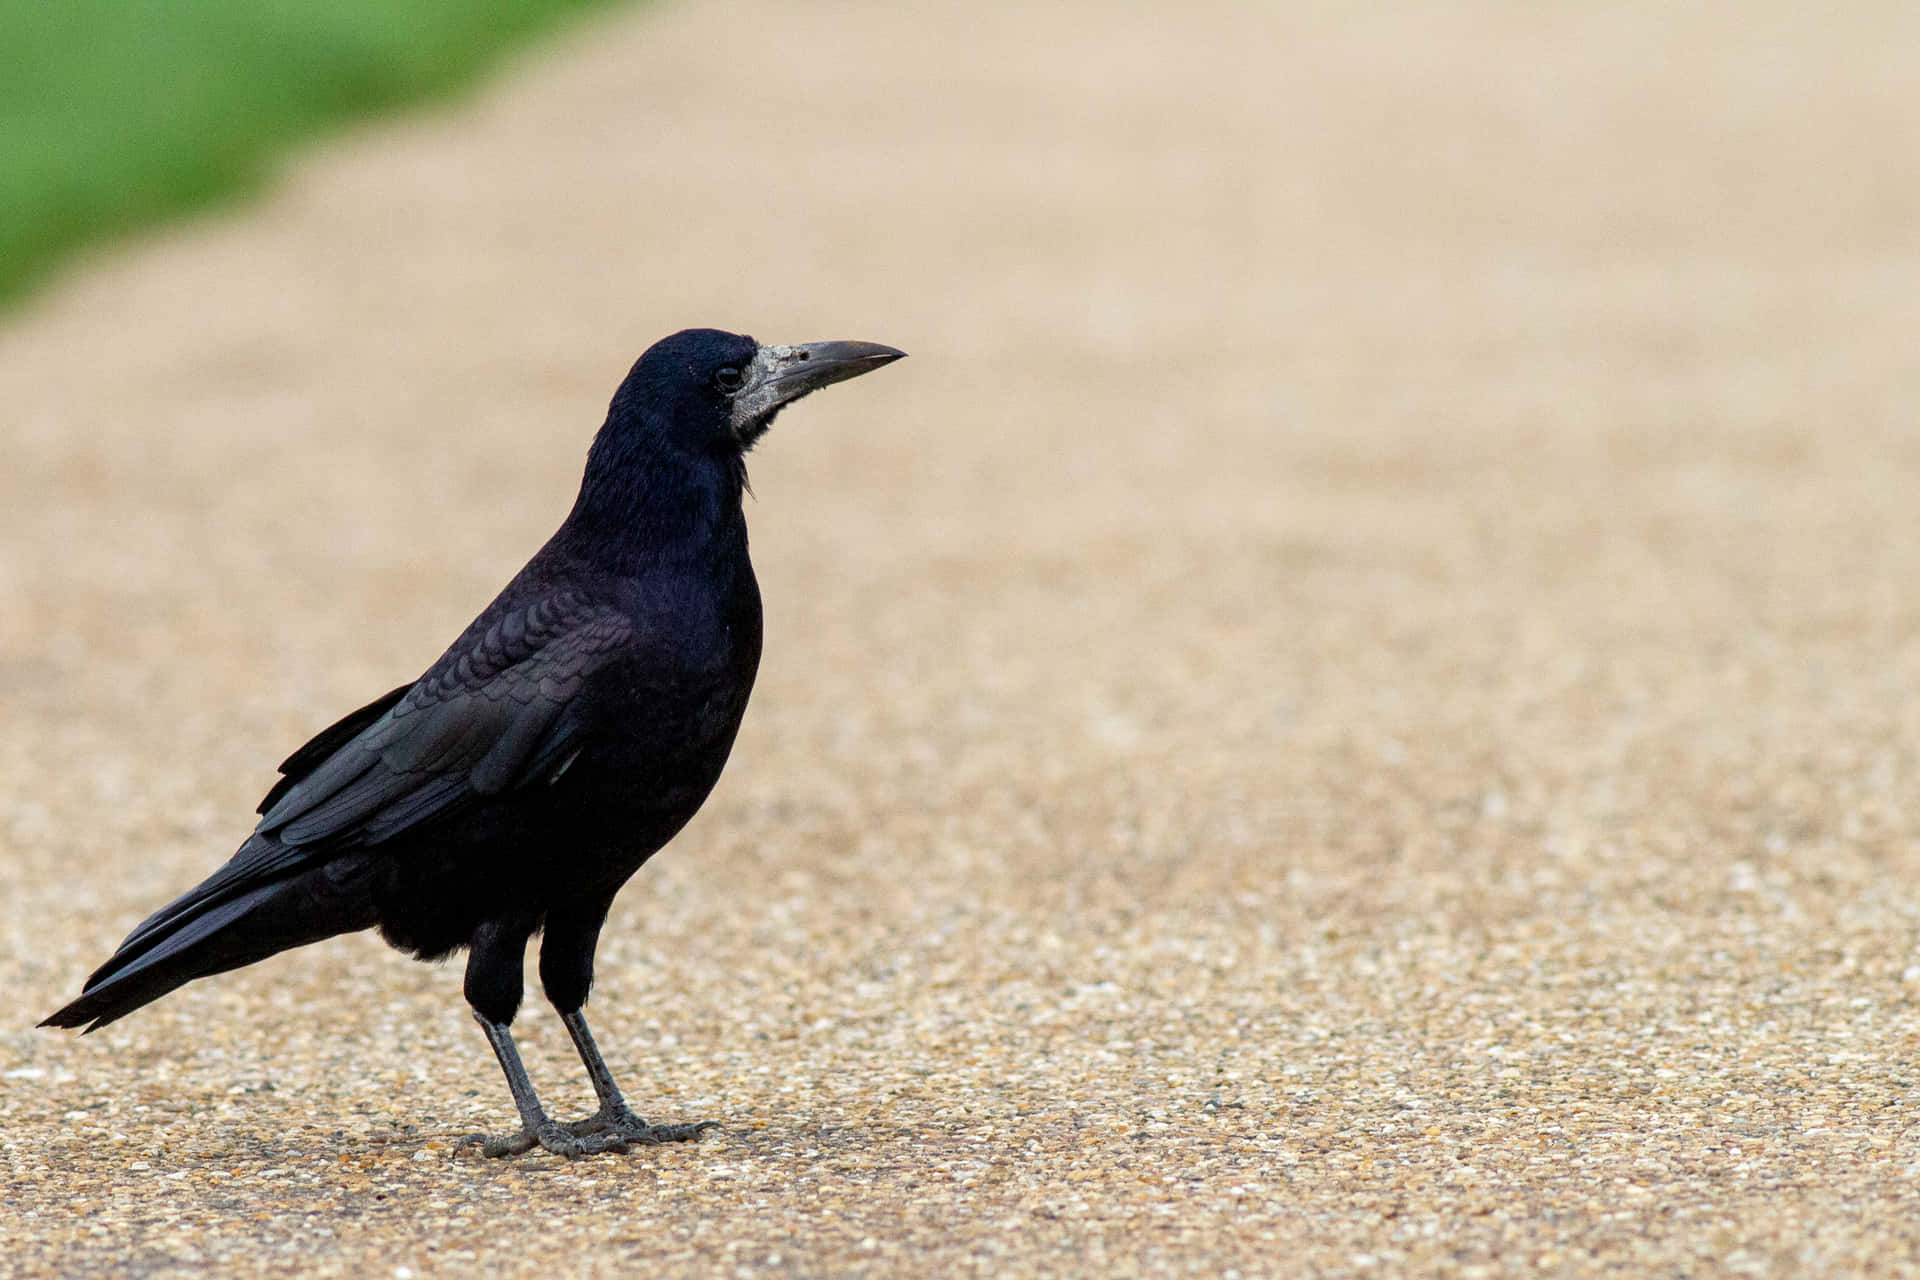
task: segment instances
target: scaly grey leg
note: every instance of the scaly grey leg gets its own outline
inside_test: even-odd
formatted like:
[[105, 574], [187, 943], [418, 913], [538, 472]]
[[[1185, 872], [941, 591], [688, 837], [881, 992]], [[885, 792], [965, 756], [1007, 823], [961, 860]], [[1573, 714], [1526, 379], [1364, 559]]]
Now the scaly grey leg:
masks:
[[616, 1127], [607, 1126], [604, 1131], [576, 1132], [550, 1118], [545, 1112], [525, 1070], [507, 1024], [492, 1022], [476, 1012], [475, 1016], [489, 1040], [506, 1078], [522, 1123], [521, 1132], [483, 1140], [482, 1154], [494, 1158], [521, 1154], [537, 1146], [570, 1159], [605, 1151], [627, 1151], [632, 1139]]
[[599, 1111], [593, 1116], [564, 1127], [578, 1137], [616, 1135], [630, 1143], [653, 1144], [693, 1140], [707, 1129], [717, 1127], [717, 1122], [707, 1121], [669, 1125], [650, 1125], [629, 1108], [604, 1061], [581, 1010], [577, 1009], [561, 1016], [586, 1068], [600, 1103]]

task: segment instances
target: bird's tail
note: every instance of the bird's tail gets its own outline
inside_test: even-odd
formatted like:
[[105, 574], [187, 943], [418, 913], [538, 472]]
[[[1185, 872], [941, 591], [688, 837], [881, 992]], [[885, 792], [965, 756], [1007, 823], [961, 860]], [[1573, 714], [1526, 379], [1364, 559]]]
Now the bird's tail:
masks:
[[300, 867], [260, 884], [223, 870], [141, 924], [88, 980], [81, 996], [42, 1021], [41, 1026], [82, 1028], [88, 1033], [156, 1000], [192, 980], [244, 966], [282, 951], [378, 923], [364, 860], [351, 856]]

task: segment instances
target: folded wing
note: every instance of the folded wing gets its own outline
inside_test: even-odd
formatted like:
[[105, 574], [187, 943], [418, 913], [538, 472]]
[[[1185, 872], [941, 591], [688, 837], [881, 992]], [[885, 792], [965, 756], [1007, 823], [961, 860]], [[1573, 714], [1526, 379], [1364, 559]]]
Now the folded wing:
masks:
[[488, 609], [418, 682], [390, 693], [324, 731], [281, 766], [287, 774], [262, 802], [262, 817], [254, 833], [218, 872], [138, 926], [101, 972], [109, 972], [224, 904], [342, 852], [370, 850], [402, 833], [491, 796], [553, 778], [578, 749], [587, 717], [578, 695], [591, 675], [620, 653], [634, 635], [626, 615], [580, 596], [563, 593], [528, 604]]

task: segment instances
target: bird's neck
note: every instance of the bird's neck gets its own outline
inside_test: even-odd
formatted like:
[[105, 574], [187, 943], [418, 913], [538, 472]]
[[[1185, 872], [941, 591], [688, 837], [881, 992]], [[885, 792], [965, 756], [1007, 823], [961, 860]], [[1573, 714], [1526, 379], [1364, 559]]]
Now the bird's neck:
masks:
[[744, 463], [736, 457], [692, 455], [645, 441], [610, 439], [604, 430], [590, 453], [585, 477], [573, 508], [555, 539], [574, 555], [614, 571], [635, 572], [656, 564], [705, 560], [745, 553], [746, 535], [742, 501], [745, 485]]

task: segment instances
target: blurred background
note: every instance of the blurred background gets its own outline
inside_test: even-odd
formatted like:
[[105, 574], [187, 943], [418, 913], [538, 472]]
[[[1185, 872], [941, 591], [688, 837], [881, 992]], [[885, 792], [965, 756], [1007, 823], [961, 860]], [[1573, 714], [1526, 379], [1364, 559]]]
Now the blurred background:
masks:
[[291, 0], [191, 0], [159, 7], [86, 0], [56, 5], [7, 0], [0, 4], [6, 75], [0, 81], [0, 301], [17, 297], [85, 244], [255, 191], [297, 144], [357, 118], [456, 93], [518, 45], [594, 6], [591, 0], [354, 0], [320, 6]]
[[[505, 1272], [543, 1263], [466, 1229], [503, 1196], [597, 1244], [594, 1266], [823, 1272], [1362, 1270], [1899, 1271], [1916, 1257], [1913, 1063], [1920, 1055], [1919, 607], [1920, 9], [1900, 4], [957, 4], [378, 5], [0, 6], [0, 237], [0, 988], [11, 993], [0, 1063], [13, 1257], [100, 1267], [305, 1254], [350, 1272], [462, 1250]], [[670, 330], [709, 323], [773, 340], [883, 340], [914, 358], [786, 415], [751, 460], [768, 655], [733, 763], [703, 815], [623, 894], [602, 946], [595, 1028], [641, 1105], [728, 1123], [698, 1147], [583, 1175], [461, 1163], [450, 1139], [505, 1116], [452, 971], [409, 964], [360, 936], [193, 987], [85, 1042], [30, 1031], [134, 922], [229, 853], [283, 754], [342, 712], [423, 669], [564, 515], [607, 397], [636, 353]], [[522, 1044], [542, 1086], [577, 1079], [554, 1020], [530, 1009]]]

